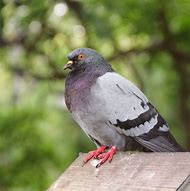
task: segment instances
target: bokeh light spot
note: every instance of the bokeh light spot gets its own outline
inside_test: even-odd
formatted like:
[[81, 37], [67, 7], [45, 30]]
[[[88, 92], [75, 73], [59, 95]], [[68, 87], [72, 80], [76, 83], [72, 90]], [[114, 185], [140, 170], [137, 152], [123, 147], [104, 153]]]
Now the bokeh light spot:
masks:
[[73, 32], [76, 37], [83, 37], [86, 33], [85, 28], [81, 25], [76, 25], [75, 27], [74, 25]]
[[60, 17], [64, 16], [67, 12], [68, 10], [68, 6], [64, 3], [59, 3], [55, 5], [54, 8], [54, 14], [59, 17]]
[[38, 21], [32, 21], [29, 25], [29, 29], [31, 33], [36, 34], [38, 34], [41, 30], [41, 23]]

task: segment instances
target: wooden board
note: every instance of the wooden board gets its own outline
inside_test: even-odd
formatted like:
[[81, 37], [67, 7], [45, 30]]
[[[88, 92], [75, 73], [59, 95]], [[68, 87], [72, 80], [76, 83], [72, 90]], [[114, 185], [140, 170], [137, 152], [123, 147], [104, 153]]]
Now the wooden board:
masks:
[[82, 161], [86, 154], [81, 154], [73, 163], [55, 182], [47, 191], [118, 191], [123, 190], [130, 191], [166, 191], [183, 190], [188, 191], [190, 184], [190, 153], [134, 153], [122, 152], [114, 156], [112, 163], [106, 163], [99, 168], [95, 168], [96, 160], [92, 160], [83, 167], [82, 166]]

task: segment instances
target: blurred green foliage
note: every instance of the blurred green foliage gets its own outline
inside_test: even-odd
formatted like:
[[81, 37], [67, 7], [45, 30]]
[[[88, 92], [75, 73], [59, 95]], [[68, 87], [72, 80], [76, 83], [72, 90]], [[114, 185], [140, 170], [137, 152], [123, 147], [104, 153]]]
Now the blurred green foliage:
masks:
[[63, 102], [65, 73], [61, 70], [67, 59], [67, 54], [72, 50], [78, 47], [90, 47], [99, 51], [111, 62], [114, 69], [136, 83], [145, 93], [166, 119], [170, 126], [173, 133], [178, 141], [187, 148], [190, 148], [190, 54], [190, 3], [186, 0], [172, 0], [166, 1], [152, 0], [102, 1], [89, 0], [79, 1], [67, 0], [63, 1], [43, 0], [2, 0], [0, 4], [0, 120], [0, 191], [22, 191], [44, 190], [62, 173], [77, 156], [79, 152], [86, 152], [95, 147], [72, 119]]

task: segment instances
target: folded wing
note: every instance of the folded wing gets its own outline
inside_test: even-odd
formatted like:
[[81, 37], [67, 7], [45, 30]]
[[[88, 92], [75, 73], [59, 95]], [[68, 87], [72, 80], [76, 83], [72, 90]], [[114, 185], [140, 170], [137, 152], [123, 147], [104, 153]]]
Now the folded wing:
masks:
[[161, 115], [159, 113], [152, 104], [150, 104], [148, 100], [144, 94], [132, 83], [118, 74], [113, 72], [108, 72], [97, 80], [96, 86], [93, 93], [98, 94], [101, 90], [101, 96], [104, 96], [104, 106], [101, 112], [102, 112], [110, 126], [114, 127], [118, 132], [127, 136], [132, 137], [136, 141], [146, 148], [154, 152], [170, 152], [183, 151], [183, 150], [172, 135], [170, 134], [168, 125]]

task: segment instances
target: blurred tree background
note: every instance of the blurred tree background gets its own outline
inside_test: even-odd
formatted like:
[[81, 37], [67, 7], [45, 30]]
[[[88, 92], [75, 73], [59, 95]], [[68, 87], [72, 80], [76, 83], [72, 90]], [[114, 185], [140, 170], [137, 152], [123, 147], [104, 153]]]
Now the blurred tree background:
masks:
[[68, 0], [63, 1], [43, 0], [0, 0], [0, 7], [0, 138], [0, 191], [22, 191], [45, 190], [63, 171], [75, 159], [79, 152], [85, 152], [95, 147], [73, 121], [63, 102], [65, 73], [62, 69], [67, 60], [67, 54], [72, 50], [78, 47], [91, 47], [103, 54], [111, 63], [115, 70], [137, 84], [167, 120], [176, 139], [186, 148], [190, 149], [190, 36], [190, 2], [186, 0], [170, 0], [166, 1], [158, 0], [128, 0], [124, 1]]

